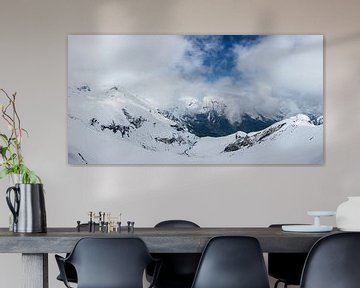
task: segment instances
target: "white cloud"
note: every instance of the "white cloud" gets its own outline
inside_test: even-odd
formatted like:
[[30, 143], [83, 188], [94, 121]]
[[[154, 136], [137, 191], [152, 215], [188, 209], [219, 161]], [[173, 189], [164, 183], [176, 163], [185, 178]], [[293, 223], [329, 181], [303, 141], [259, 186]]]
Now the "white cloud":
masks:
[[113, 83], [114, 81], [127, 83], [138, 82], [143, 78], [161, 74], [180, 61], [186, 48], [189, 44], [179, 37], [165, 36], [153, 36], [141, 35], [137, 36], [129, 35], [81, 35], [79, 36], [69, 36], [69, 73], [71, 73], [69, 80], [76, 82], [83, 81], [97, 82], [99, 84], [104, 84]]
[[199, 82], [195, 78], [187, 79], [183, 78], [180, 72], [185, 71], [187, 75], [197, 75], [202, 68], [201, 62], [194, 59], [185, 58], [185, 52], [191, 49], [190, 43], [181, 36], [168, 35], [137, 35], [75, 35], [68, 38], [68, 59], [69, 85], [87, 84], [100, 86], [107, 85], [120, 85], [157, 104], [171, 103], [185, 95], [198, 94]]
[[[214, 82], [206, 81], [203, 74], [205, 68], [202, 64], [203, 51], [195, 47], [182, 36], [166, 35], [138, 35], [78, 35], [68, 37], [68, 53], [69, 85], [87, 84], [92, 85], [120, 85], [133, 92], [151, 101], [154, 105], [161, 106], [179, 105], [184, 101], [188, 102], [192, 99], [199, 103], [198, 108], [209, 98], [222, 99], [226, 102], [230, 116], [234, 118], [243, 113], [254, 114], [260, 113], [269, 117], [279, 113], [279, 109], [287, 115], [303, 112], [322, 112], [323, 58], [322, 36], [271, 36], [263, 38], [256, 44], [251, 46], [236, 46], [233, 51], [237, 56], [236, 69], [242, 76], [238, 79], [229, 76], [218, 79]], [[222, 44], [211, 38], [206, 49], [210, 51]], [[192, 57], [187, 56], [190, 50]]]
[[285, 114], [294, 114], [300, 112], [321, 113], [323, 104], [323, 37], [320, 35], [281, 35], [266, 37], [255, 46], [239, 46], [234, 49], [238, 56], [237, 65], [238, 70], [244, 78], [241, 83], [248, 96], [250, 101], [263, 100], [258, 109], [264, 110], [264, 112], [273, 110], [273, 100], [276, 100]]

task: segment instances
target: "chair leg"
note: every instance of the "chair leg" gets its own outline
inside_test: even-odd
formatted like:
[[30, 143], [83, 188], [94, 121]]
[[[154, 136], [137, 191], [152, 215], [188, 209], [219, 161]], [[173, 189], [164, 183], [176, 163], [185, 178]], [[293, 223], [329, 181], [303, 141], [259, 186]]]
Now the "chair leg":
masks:
[[284, 283], [284, 286], [282, 287], [287, 288], [288, 287], [287, 283], [280, 280], [277, 280], [274, 285], [274, 288], [277, 288], [279, 284], [280, 283]]

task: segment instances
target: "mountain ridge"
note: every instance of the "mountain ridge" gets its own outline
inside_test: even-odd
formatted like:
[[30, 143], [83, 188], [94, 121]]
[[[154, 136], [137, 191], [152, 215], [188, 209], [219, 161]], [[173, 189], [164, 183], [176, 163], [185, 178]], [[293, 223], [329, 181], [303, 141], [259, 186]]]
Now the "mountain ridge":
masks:
[[[83, 90], [69, 87], [68, 133], [69, 137], [69, 164], [103, 164], [178, 163], [218, 163], [222, 164], [231, 163], [291, 163], [295, 161], [301, 164], [307, 164], [322, 160], [322, 124], [316, 126], [307, 115], [299, 115], [279, 121], [259, 131], [248, 132], [239, 131], [219, 137], [204, 136], [199, 138], [182, 119], [153, 107], [145, 100], [117, 86], [101, 89], [94, 89], [90, 86], [84, 86]], [[281, 145], [289, 150], [287, 155], [282, 155]], [[307, 154], [300, 157], [296, 154]]]

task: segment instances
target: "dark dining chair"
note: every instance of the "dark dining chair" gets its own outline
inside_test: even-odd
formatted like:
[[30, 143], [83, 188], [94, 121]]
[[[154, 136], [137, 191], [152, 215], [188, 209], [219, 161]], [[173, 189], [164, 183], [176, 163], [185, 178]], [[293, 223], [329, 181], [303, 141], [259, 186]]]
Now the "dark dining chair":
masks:
[[[77, 283], [77, 274], [74, 266], [71, 264], [65, 261], [64, 264], [64, 273], [66, 276], [67, 281], [73, 283]], [[63, 278], [61, 274], [60, 274], [55, 278], [58, 280], [64, 282]], [[66, 256], [67, 258], [69, 254], [67, 254]]]
[[306, 261], [301, 281], [300, 288], [356, 288], [360, 287], [360, 232], [348, 232], [329, 235], [322, 238], [316, 242], [310, 251]]
[[[77, 283], [77, 274], [75, 269], [73, 265], [69, 263], [65, 262], [64, 265], [65, 274], [67, 278], [67, 281], [73, 283]], [[89, 224], [87, 223], [84, 223], [80, 224], [80, 229], [89, 229]], [[63, 279], [60, 273], [56, 278], [58, 280], [63, 282]], [[99, 228], [99, 224], [97, 223], [95, 223], [95, 229], [97, 229]], [[69, 255], [69, 253], [67, 253], [66, 256], [67, 258]]]
[[[268, 274], [277, 280], [274, 285], [274, 288], [277, 288], [280, 283], [283, 283], [284, 287], [285, 288], [289, 285], [300, 285], [300, 281], [304, 264], [308, 253], [268, 253]], [[282, 225], [289, 225], [287, 224], [273, 224], [268, 227], [271, 228], [281, 228]]]
[[[144, 242], [138, 238], [103, 238], [83, 238], [78, 241], [73, 250], [68, 257], [64, 258], [58, 255], [55, 256], [60, 272], [61, 276], [66, 287], [70, 287], [65, 270], [65, 263], [69, 263], [74, 266], [77, 274], [77, 288], [91, 288], [95, 287], [108, 288], [143, 288], [143, 275], [144, 271], [148, 265], [154, 262], [159, 262], [152, 258]], [[154, 274], [154, 281], [159, 270], [160, 264], [156, 266]], [[153, 288], [153, 283], [149, 286]]]
[[[190, 288], [192, 284], [196, 271], [201, 255], [200, 253], [156, 253], [158, 254], [151, 254], [158, 259], [161, 259], [162, 263], [161, 269], [154, 287], [159, 288]], [[168, 228], [172, 229], [181, 228], [187, 229], [188, 228], [200, 228], [199, 225], [187, 220], [166, 220], [155, 225], [155, 229], [161, 229]], [[152, 280], [154, 267], [151, 264], [147, 270], [147, 278], [150, 282]]]
[[269, 288], [267, 273], [261, 248], [257, 239], [252, 237], [244, 236], [219, 236], [211, 239], [204, 250], [195, 277], [192, 288]]

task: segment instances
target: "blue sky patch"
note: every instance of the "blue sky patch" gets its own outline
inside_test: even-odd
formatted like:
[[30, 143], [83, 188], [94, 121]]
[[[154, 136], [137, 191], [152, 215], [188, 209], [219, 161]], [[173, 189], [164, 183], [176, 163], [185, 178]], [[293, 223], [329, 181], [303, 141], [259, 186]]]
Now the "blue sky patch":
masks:
[[213, 82], [223, 77], [230, 77], [237, 81], [240, 77], [240, 73], [235, 69], [236, 67], [237, 56], [233, 49], [237, 46], [252, 46], [257, 44], [261, 38], [266, 37], [261, 35], [190, 35], [188, 36], [184, 36], [187, 41], [191, 42], [191, 50], [186, 51], [185, 56], [191, 58], [200, 57], [203, 66], [206, 68], [201, 71], [201, 75], [208, 81]]

